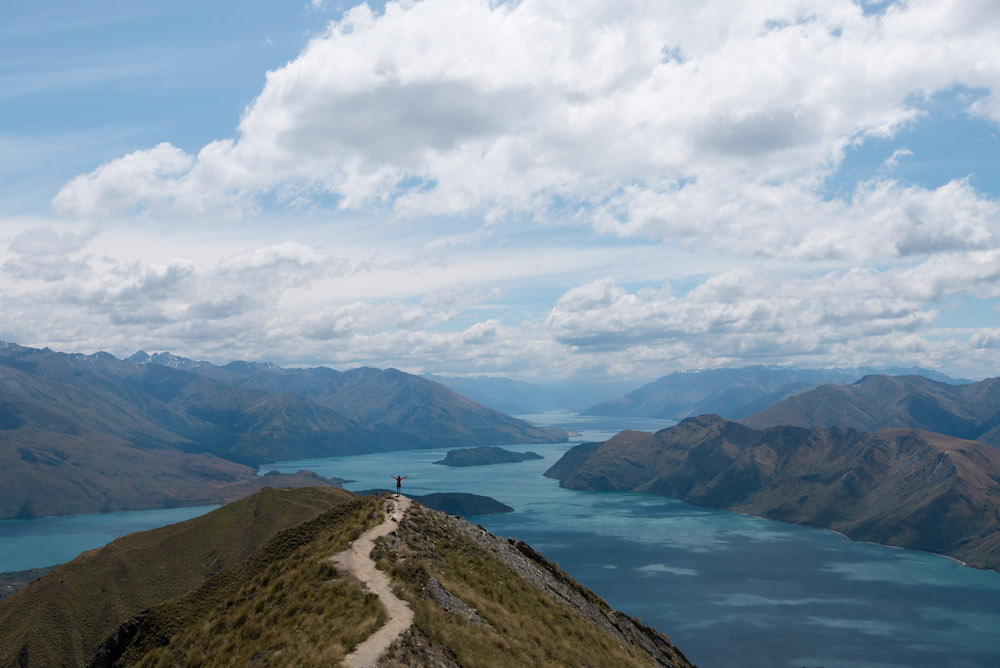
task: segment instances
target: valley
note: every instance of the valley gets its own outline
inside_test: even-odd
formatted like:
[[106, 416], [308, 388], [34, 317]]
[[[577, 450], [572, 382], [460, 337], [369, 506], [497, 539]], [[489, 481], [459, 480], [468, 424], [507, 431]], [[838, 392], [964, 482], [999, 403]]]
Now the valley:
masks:
[[[270, 364], [234, 362], [221, 367], [166, 354], [137, 353], [124, 361], [104, 352], [80, 356], [0, 342], [0, 518], [20, 518], [219, 503], [250, 494], [261, 487], [252, 467], [281, 459], [432, 447], [552, 442], [568, 438], [562, 429], [535, 426], [481, 405], [431, 381], [398, 371], [363, 368], [341, 373], [328, 368], [286, 369]], [[270, 478], [269, 486], [337, 485], [340, 481], [297, 472]]]

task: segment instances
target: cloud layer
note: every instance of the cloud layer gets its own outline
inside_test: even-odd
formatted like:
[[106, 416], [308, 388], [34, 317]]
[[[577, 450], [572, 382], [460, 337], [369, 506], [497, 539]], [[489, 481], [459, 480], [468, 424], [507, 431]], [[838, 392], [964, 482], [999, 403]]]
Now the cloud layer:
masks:
[[[928, 159], [890, 141], [904, 129], [921, 126], [929, 101], [946, 95], [964, 100], [964, 115], [1000, 123], [1000, 14], [988, 0], [880, 3], [750, 0], [746, 2], [425, 0], [387, 3], [383, 13], [360, 4], [329, 24], [294, 60], [268, 73], [265, 86], [244, 112], [234, 135], [188, 153], [168, 141], [121, 156], [69, 181], [52, 202], [72, 231], [29, 225], [9, 237], [0, 268], [7, 306], [36, 324], [25, 341], [38, 340], [41, 323], [66, 328], [65, 340], [96, 340], [82, 331], [110, 322], [123, 345], [144, 332], [168, 345], [214, 353], [210, 340], [228, 340], [246, 356], [269, 357], [282, 345], [298, 350], [302, 361], [388, 364], [439, 371], [621, 373], [762, 361], [806, 364], [919, 363], [995, 373], [1000, 362], [995, 309], [973, 327], [942, 328], [941, 315], [963, 298], [986, 302], [1000, 298], [1000, 203], [961, 170], [939, 183], [909, 183], [894, 175], [901, 160]], [[138, 260], [111, 253], [108, 229], [166, 221], [194, 240], [198, 226], [261, 225], [286, 211], [285, 236], [237, 254], [220, 243], [199, 259]], [[354, 232], [363, 226], [373, 245], [410, 233], [417, 244], [389, 260], [315, 241], [318, 226]], [[882, 164], [834, 195], [831, 186], [851, 152], [876, 141], [889, 142]], [[521, 257], [537, 235], [542, 253], [559, 254], [554, 228], [582, 260], [577, 271]], [[596, 261], [584, 251], [631, 245], [649, 252], [616, 268]], [[67, 315], [32, 316], [32, 302], [61, 303]], [[705, 269], [666, 268], [682, 252]], [[380, 288], [391, 277], [412, 283], [412, 290]], [[507, 278], [482, 272], [485, 265], [511, 270]], [[495, 261], [508, 248], [513, 259]]]
[[[840, 257], [859, 250], [877, 256], [907, 255], [943, 245], [984, 245], [992, 235], [983, 218], [997, 213], [959, 180], [936, 190], [902, 187], [889, 180], [862, 184], [849, 202], [826, 202], [822, 187], [848, 147], [869, 137], [889, 135], [919, 116], [918, 100], [958, 86], [986, 91], [968, 111], [999, 120], [1000, 61], [985, 57], [1000, 41], [1000, 23], [988, 2], [909, 2], [872, 15], [848, 0], [722, 3], [600, 2], [428, 0], [388, 4], [381, 15], [361, 4], [332, 24], [293, 61], [268, 74], [265, 88], [244, 113], [236, 139], [217, 140], [192, 156], [167, 143], [119, 158], [71, 181], [55, 198], [56, 209], [69, 215], [103, 217], [152, 209], [174, 215], [245, 214], [266, 199], [293, 204], [323, 193], [347, 209], [381, 208], [410, 219], [424, 216], [545, 217], [575, 212], [604, 231], [664, 239], [715, 240], [724, 229], [729, 249], [796, 257]], [[858, 224], [875, 216], [880, 225]]]

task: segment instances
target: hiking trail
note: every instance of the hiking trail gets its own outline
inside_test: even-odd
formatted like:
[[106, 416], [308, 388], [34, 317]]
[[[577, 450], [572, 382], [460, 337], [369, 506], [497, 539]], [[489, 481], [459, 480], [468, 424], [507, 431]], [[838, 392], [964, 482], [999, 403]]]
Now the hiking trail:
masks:
[[370, 557], [376, 539], [396, 531], [399, 522], [410, 506], [412, 500], [401, 495], [386, 500], [387, 517], [385, 521], [363, 533], [348, 549], [331, 557], [338, 566], [358, 579], [367, 590], [377, 595], [386, 611], [387, 622], [354, 649], [343, 661], [343, 665], [353, 668], [367, 668], [375, 666], [379, 658], [397, 638], [411, 626], [414, 614], [407, 604], [395, 595], [385, 574], [378, 570], [375, 563]]

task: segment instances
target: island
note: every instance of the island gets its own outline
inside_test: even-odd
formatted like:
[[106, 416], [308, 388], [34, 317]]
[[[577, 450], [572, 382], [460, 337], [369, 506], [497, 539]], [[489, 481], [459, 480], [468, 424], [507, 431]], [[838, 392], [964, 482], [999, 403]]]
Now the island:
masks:
[[507, 463], [512, 463], [530, 460], [544, 459], [541, 455], [534, 452], [514, 452], [500, 447], [485, 446], [479, 447], [451, 450], [444, 459], [432, 463], [442, 465], [462, 467], [471, 466], [480, 466]]

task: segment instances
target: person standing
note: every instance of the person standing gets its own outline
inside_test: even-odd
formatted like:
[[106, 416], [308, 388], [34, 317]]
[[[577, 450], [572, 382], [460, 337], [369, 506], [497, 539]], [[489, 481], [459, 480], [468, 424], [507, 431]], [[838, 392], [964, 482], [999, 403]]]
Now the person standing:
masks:
[[390, 477], [394, 478], [396, 481], [396, 494], [398, 497], [401, 493], [401, 481], [409, 476], [404, 476], [400, 477], [400, 476], [391, 475]]

